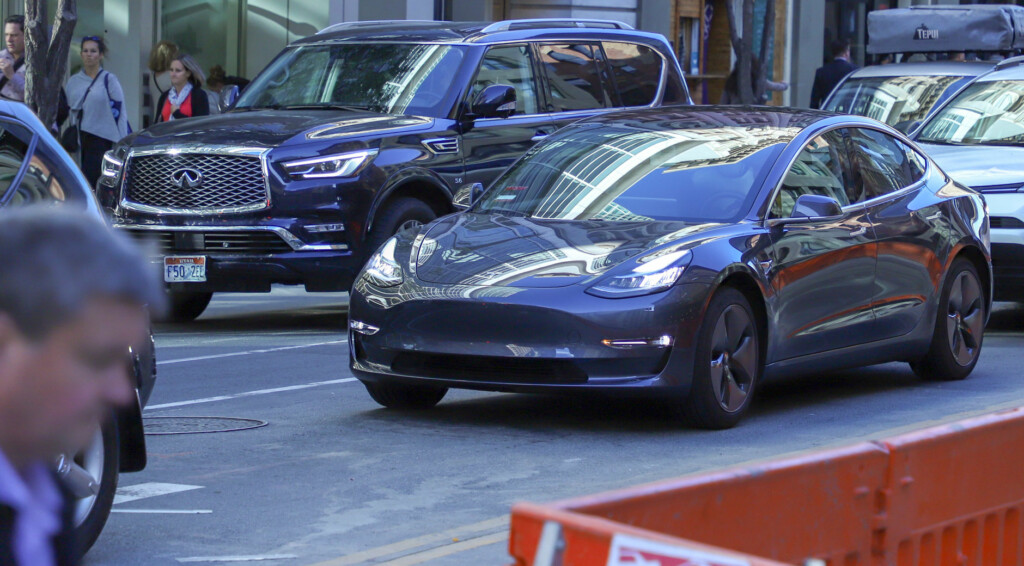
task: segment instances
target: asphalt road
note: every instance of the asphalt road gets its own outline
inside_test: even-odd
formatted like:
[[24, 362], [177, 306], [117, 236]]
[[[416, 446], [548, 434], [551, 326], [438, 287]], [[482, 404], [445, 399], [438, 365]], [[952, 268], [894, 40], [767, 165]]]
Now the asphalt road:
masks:
[[[345, 295], [315, 295], [281, 287], [269, 295], [221, 295], [194, 324], [157, 326], [158, 383], [145, 415], [149, 432], [178, 433], [147, 436], [150, 463], [144, 472], [123, 475], [113, 513], [102, 536], [85, 560], [85, 565], [258, 563], [271, 565], [364, 564], [456, 566], [504, 565], [511, 562], [506, 552], [509, 508], [515, 501], [549, 501], [877, 437], [1003, 408], [1024, 405], [1024, 376], [1019, 368], [1024, 338], [1024, 305], [999, 303], [987, 331], [981, 361], [967, 381], [933, 384], [918, 380], [905, 364], [891, 364], [764, 384], [750, 415], [738, 428], [713, 433], [678, 427], [662, 409], [638, 403], [453, 391], [433, 410], [416, 414], [381, 410], [347, 370]], [[213, 432], [265, 424], [255, 429]]]

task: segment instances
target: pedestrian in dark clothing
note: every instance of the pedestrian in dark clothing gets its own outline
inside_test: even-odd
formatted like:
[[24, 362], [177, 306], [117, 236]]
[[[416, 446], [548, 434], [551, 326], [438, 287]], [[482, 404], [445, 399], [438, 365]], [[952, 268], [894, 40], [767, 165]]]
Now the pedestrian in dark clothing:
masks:
[[171, 63], [170, 69], [171, 88], [162, 94], [157, 104], [155, 122], [161, 122], [210, 114], [209, 98], [202, 88], [205, 77], [200, 67], [191, 56], [179, 53]]
[[816, 109], [820, 108], [825, 100], [838, 83], [847, 75], [859, 67], [850, 62], [850, 45], [849, 40], [834, 40], [831, 45], [832, 61], [817, 69], [811, 93], [810, 107]]
[[137, 397], [128, 374], [128, 351], [148, 337], [147, 304], [157, 308], [165, 301], [162, 286], [142, 253], [133, 243], [108, 228], [100, 218], [69, 208], [59, 209], [47, 206], [32, 206], [0, 211], [0, 563], [4, 566], [63, 566], [77, 563], [79, 557], [72, 532], [72, 501], [60, 486], [54, 469], [59, 455], [72, 456], [88, 445], [104, 419], [110, 418], [115, 407], [132, 404]]

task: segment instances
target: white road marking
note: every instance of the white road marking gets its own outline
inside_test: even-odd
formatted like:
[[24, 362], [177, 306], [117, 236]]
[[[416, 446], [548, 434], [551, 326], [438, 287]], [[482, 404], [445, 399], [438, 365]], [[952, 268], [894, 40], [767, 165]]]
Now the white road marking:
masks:
[[165, 365], [189, 362], [240, 356], [289, 350], [308, 348], [326, 345], [342, 344], [347, 343], [347, 339], [333, 341], [282, 347], [221, 354], [169, 360], [158, 361], [157, 365]]
[[147, 498], [199, 489], [204, 486], [151, 482], [118, 488], [113, 502], [114, 505]]
[[176, 560], [181, 563], [218, 562], [238, 562], [257, 561], [276, 560], [295, 559], [299, 556], [292, 554], [279, 554], [275, 555], [252, 555], [246, 556], [242, 555], [213, 557], [195, 557], [177, 558]]
[[190, 510], [158, 509], [119, 509], [115, 508], [110, 511], [113, 513], [148, 514], [212, 514], [213, 510], [206, 510], [202, 509]]
[[344, 378], [342, 379], [316, 382], [300, 385], [282, 387], [244, 392], [236, 394], [219, 396], [147, 406], [145, 411], [208, 403], [218, 401], [290, 391], [305, 389], [327, 385], [332, 385], [357, 381], [356, 378]]

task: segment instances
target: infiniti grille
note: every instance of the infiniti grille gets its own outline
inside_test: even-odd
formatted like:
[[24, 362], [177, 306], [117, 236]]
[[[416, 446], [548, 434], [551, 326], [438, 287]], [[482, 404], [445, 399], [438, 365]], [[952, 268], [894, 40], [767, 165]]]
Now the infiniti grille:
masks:
[[260, 158], [251, 156], [208, 154], [154, 154], [131, 157], [127, 165], [125, 198], [127, 202], [167, 210], [182, 210], [215, 212], [227, 210], [254, 210], [270, 206]]

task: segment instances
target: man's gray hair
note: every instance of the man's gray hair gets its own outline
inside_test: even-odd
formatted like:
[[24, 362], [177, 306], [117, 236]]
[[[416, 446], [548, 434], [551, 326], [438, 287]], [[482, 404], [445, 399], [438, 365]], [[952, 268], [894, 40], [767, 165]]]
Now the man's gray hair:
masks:
[[125, 236], [117, 234], [100, 219], [69, 207], [30, 206], [0, 211], [0, 311], [10, 316], [25, 335], [36, 340], [41, 340], [57, 327], [75, 317], [91, 298], [106, 297], [125, 300], [148, 306], [155, 315], [162, 313], [167, 301], [156, 269], [150, 265], [140, 248]]

